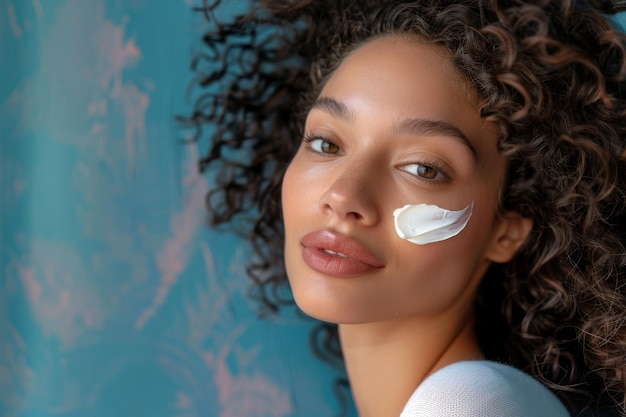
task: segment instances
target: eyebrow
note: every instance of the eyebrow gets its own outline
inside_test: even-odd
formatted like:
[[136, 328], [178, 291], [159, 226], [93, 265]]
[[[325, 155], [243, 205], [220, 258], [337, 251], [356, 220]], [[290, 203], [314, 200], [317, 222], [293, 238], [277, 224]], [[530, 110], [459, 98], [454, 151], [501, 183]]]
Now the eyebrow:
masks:
[[[399, 133], [405, 133], [414, 135], [435, 136], [444, 136], [459, 140], [470, 150], [475, 160], [478, 161], [478, 154], [472, 143], [463, 132], [452, 124], [444, 121], [419, 118], [409, 118], [401, 120], [395, 127], [395, 130]], [[329, 97], [321, 97], [312, 104], [311, 110], [318, 109], [326, 112], [337, 118], [351, 122], [356, 119], [354, 112], [346, 104]]]
[[449, 123], [444, 121], [415, 118], [411, 118], [402, 120], [397, 127], [398, 131], [416, 135], [435, 136], [445, 136], [460, 140], [471, 152], [475, 160], [478, 160], [478, 153], [470, 140], [464, 135], [460, 129]]
[[319, 109], [324, 111], [328, 113], [337, 118], [352, 122], [356, 119], [354, 112], [349, 109], [347, 105], [332, 98], [326, 97], [320, 97], [312, 104], [311, 110], [315, 109]]

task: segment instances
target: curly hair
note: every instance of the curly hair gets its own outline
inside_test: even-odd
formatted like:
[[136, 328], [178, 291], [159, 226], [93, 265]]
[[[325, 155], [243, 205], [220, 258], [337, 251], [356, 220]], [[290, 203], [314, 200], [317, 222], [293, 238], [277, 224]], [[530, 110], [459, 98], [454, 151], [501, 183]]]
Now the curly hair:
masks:
[[[255, 294], [271, 312], [291, 302], [283, 264], [283, 233], [280, 203], [280, 187], [284, 171], [301, 138], [306, 113], [330, 75], [348, 53], [370, 39], [383, 36], [407, 36], [445, 48], [456, 67], [481, 100], [481, 116], [500, 126], [499, 150], [507, 160], [507, 175], [500, 199], [500, 211], [512, 210], [535, 220], [531, 236], [511, 263], [491, 266], [480, 287], [476, 307], [478, 336], [486, 357], [515, 365], [540, 380], [576, 411], [591, 407], [612, 407], [625, 416], [626, 350], [626, 39], [608, 16], [626, 9], [626, 2], [593, 0], [419, 0], [256, 0], [249, 11], [226, 18], [216, 19], [221, 1], [205, 0], [200, 9], [212, 25], [203, 39], [203, 50], [192, 63], [201, 90], [192, 113], [179, 121], [195, 128], [195, 139], [209, 138], [208, 151], [199, 163], [202, 170], [215, 166], [215, 185], [206, 198], [213, 225], [233, 225], [251, 242], [257, 256], [249, 265]], [[313, 334], [314, 350], [324, 357], [340, 357], [334, 326], [322, 323]]]

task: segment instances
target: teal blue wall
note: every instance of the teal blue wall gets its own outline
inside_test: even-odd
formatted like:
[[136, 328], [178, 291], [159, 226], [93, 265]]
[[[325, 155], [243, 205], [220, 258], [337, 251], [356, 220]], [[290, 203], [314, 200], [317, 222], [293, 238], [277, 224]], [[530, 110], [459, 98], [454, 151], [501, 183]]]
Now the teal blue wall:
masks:
[[[187, 67], [205, 22], [190, 8], [201, 0], [0, 0], [0, 417], [236, 417], [331, 416], [338, 406], [331, 390], [334, 373], [311, 355], [307, 342], [310, 326], [288, 310], [272, 320], [258, 320], [254, 313], [256, 305], [246, 298], [248, 283], [243, 267], [249, 251], [243, 241], [206, 229], [202, 199], [210, 184], [194, 170], [200, 149], [175, 142], [182, 135], [173, 122], [174, 115], [187, 112], [191, 104], [184, 94], [192, 76]], [[227, 0], [232, 9], [244, 7], [243, 0]]]
[[[260, 320], [253, 314], [257, 306], [247, 298], [248, 283], [243, 266], [249, 251], [244, 242], [206, 228], [203, 198], [210, 184], [195, 171], [200, 148], [176, 142], [182, 135], [173, 121], [175, 114], [188, 112], [192, 104], [185, 93], [192, 76], [188, 66], [204, 24], [201, 14], [190, 11], [199, 0], [0, 0], [0, 417], [76, 416], [191, 417], [331, 416], [338, 405], [331, 391], [334, 373], [312, 356], [308, 346], [309, 324], [288, 310], [272, 320]], [[243, 0], [227, 0], [230, 8], [245, 7]]]

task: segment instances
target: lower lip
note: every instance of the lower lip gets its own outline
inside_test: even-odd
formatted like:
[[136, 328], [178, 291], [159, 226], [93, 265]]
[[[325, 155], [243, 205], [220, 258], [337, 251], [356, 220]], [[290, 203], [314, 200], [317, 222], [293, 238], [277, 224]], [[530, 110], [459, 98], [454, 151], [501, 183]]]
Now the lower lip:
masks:
[[302, 252], [304, 261], [310, 268], [326, 275], [338, 277], [351, 277], [367, 273], [378, 268], [369, 265], [351, 258], [341, 257], [332, 255], [320, 249], [309, 247], [304, 247]]

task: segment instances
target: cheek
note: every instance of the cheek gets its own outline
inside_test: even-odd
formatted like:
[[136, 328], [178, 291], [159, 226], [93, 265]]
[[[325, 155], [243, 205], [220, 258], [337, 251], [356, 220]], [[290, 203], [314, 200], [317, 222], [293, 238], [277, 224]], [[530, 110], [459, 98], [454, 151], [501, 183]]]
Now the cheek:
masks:
[[297, 170], [293, 166], [293, 162], [288, 167], [283, 178], [281, 193], [281, 197], [283, 214], [283, 217], [287, 223], [287, 219], [298, 212], [297, 205], [297, 195], [302, 187]]
[[283, 179], [281, 193], [281, 201], [285, 230], [289, 230], [293, 224], [295, 219], [304, 212], [309, 204], [311, 194], [309, 191], [309, 185], [305, 183], [306, 179], [298, 169], [291, 164], [287, 169]]
[[293, 266], [296, 261], [296, 251], [294, 247], [295, 243], [295, 238], [294, 225], [297, 224], [299, 209], [297, 196], [299, 187], [294, 174], [294, 170], [290, 166], [287, 169], [283, 178], [281, 193], [281, 201], [283, 217], [284, 231], [284, 259], [287, 275], [290, 281], [293, 271]]
[[397, 245], [396, 269], [401, 272], [392, 285], [393, 289], [389, 299], [396, 297], [396, 305], [409, 310], [416, 308], [433, 313], [444, 310], [459, 300], [472, 295], [489, 265], [484, 255], [491, 241], [492, 224], [489, 220], [492, 216], [485, 217], [485, 211], [475, 212], [467, 227], [454, 237], [443, 241], [419, 246], [408, 242], [402, 242]]
[[288, 167], [283, 177], [281, 188], [281, 206], [283, 214], [283, 220], [287, 217], [291, 211], [290, 209], [292, 194], [293, 196], [293, 189], [292, 180], [291, 169], [292, 168]]
[[281, 194], [283, 217], [286, 229], [290, 229], [300, 224], [296, 219], [309, 219], [316, 214], [319, 206], [320, 198], [328, 187], [327, 176], [325, 172], [314, 165], [303, 162], [297, 154], [288, 167], [283, 178]]
[[311, 189], [310, 184], [305, 183], [307, 177], [292, 164], [287, 169], [283, 179], [281, 193], [281, 201], [285, 236], [284, 237], [285, 250], [284, 255], [287, 268], [302, 256], [298, 251], [300, 247], [299, 238], [300, 230], [310, 216], [311, 210], [315, 205], [314, 196], [315, 192]]
[[480, 280], [482, 270], [472, 253], [468, 251], [462, 254], [457, 251], [463, 245], [448, 245], [440, 244], [431, 249], [419, 248], [404, 259], [409, 259], [394, 280], [393, 284], [387, 286], [387, 304], [395, 308], [394, 314], [403, 316], [440, 314], [448, 311], [456, 305], [467, 305], [461, 300], [467, 300], [473, 298], [474, 289]]

